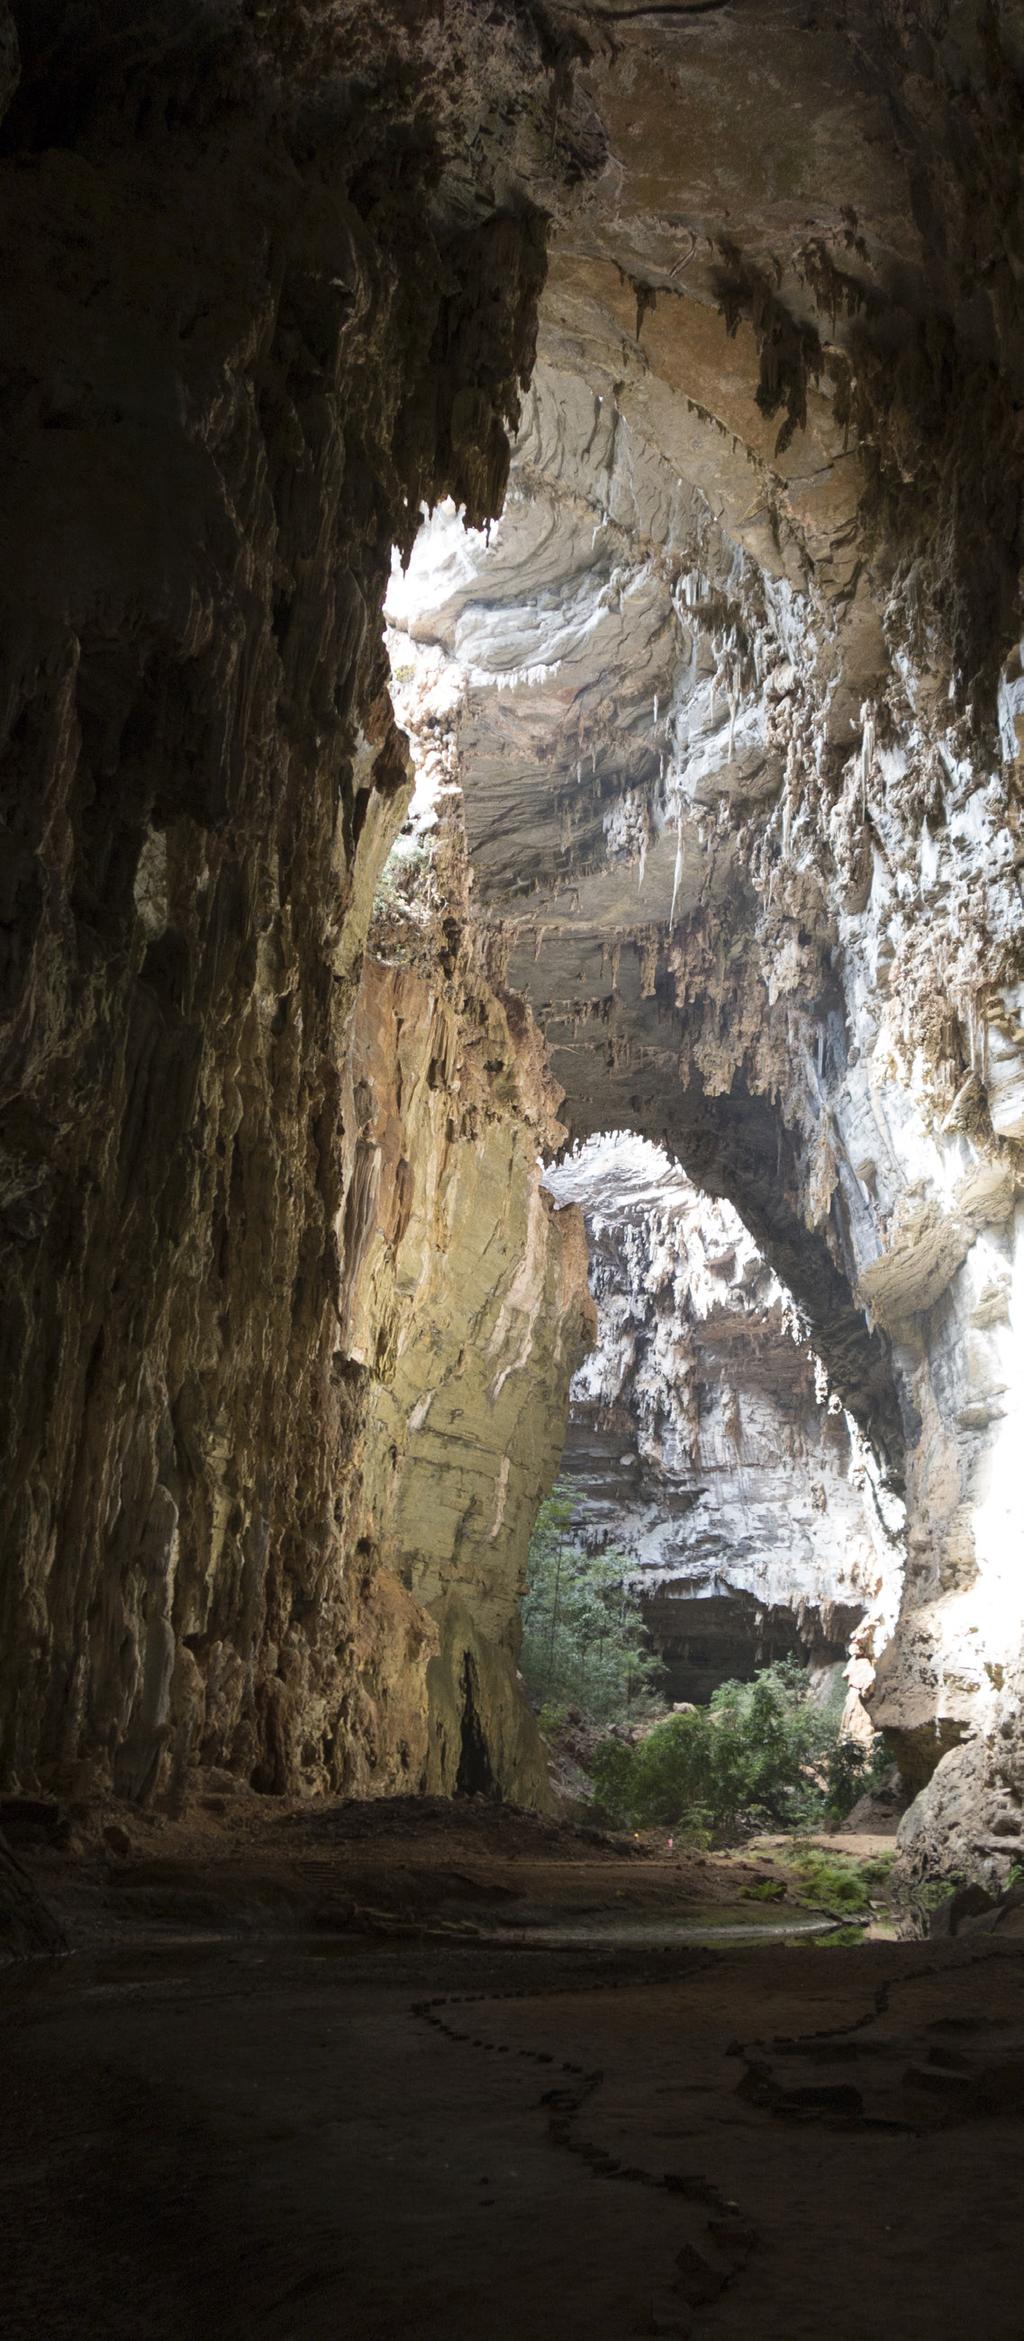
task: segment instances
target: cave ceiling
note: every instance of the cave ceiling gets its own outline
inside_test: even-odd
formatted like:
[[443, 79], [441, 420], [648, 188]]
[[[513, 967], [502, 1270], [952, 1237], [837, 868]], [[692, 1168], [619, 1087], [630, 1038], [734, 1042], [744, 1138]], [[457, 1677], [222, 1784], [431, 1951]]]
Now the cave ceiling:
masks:
[[[1016, 84], [999, 69], [1021, 34], [1019, 11], [1002, 11], [1003, 52], [987, 48], [970, 12], [762, 5], [556, 10], [578, 93], [602, 124], [607, 150], [556, 211], [537, 347], [502, 520], [488, 536], [462, 541], [451, 516], [435, 515], [395, 596], [396, 622], [456, 661], [463, 682], [462, 773], [478, 907], [499, 933], [510, 982], [529, 996], [545, 1030], [571, 1133], [629, 1126], [670, 1147], [705, 1186], [732, 1197], [814, 1318], [837, 1371], [884, 1450], [899, 1451], [884, 1305], [871, 1332], [857, 1281], [871, 1267], [884, 1304], [874, 1193], [901, 1141], [873, 1135], [882, 1083], [862, 1062], [919, 1011], [923, 975], [900, 927], [900, 909], [921, 891], [920, 817], [945, 833], [930, 891], [951, 1029], [932, 1046], [925, 1123], [948, 1111], [971, 1066], [963, 1042], [980, 973], [962, 922], [976, 870], [966, 827], [1005, 818], [994, 738], [998, 660], [1010, 638], [977, 637], [977, 611], [1006, 606], [1016, 578], [1016, 507], [998, 477], [1012, 420], [1015, 304], [1013, 168], [963, 91], [976, 74], [1013, 137]], [[1015, 879], [996, 903], [988, 891], [986, 984], [1014, 973], [1021, 904]], [[982, 414], [992, 419], [987, 459], [976, 445]], [[901, 1093], [891, 1119], [921, 1118]]]

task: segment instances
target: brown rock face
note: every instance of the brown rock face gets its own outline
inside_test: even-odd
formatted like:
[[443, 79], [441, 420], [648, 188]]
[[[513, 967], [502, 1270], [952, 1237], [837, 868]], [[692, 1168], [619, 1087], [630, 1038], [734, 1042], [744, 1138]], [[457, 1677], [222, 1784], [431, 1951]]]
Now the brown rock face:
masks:
[[5, 291], [0, 1068], [4, 1120], [2, 1381], [4, 1454], [0, 1764], [25, 1781], [87, 1758], [137, 1796], [203, 1747], [269, 1786], [374, 1774], [377, 1725], [345, 1714], [339, 1684], [395, 1670], [394, 1648], [425, 1634], [400, 1592], [369, 1602], [351, 1530], [348, 1468], [366, 1417], [362, 1373], [340, 1333], [341, 1292], [358, 1289], [368, 1165], [343, 1123], [347, 1036], [374, 878], [405, 801], [407, 761], [390, 712], [378, 615], [393, 542], [410, 543], [422, 500], [451, 491], [479, 522], [501, 504], [507, 423], [530, 365], [543, 252], [535, 203], [570, 151], [568, 117], [551, 140], [548, 74], [525, 12], [397, 9], [385, 28], [360, 8], [252, 10], [199, 3], [177, 12], [142, 7], [127, 28], [87, 4], [16, 8], [22, 71], [3, 129]]

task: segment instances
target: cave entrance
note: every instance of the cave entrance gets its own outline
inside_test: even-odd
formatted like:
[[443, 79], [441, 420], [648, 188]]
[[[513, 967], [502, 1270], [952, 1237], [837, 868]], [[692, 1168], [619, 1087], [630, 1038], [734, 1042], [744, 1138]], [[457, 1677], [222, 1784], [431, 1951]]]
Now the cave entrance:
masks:
[[[899, 1436], [889, 1356], [852, 1303], [840, 1230], [809, 1227], [801, 1206], [801, 1162], [777, 1103], [749, 1085], [741, 1049], [721, 1037], [752, 1018], [747, 903], [733, 846], [734, 819], [778, 784], [762, 753], [760, 688], [734, 613], [679, 556], [665, 570], [637, 555], [601, 506], [589, 531], [575, 499], [533, 462], [549, 396], [542, 380], [533, 399], [502, 520], [488, 533], [468, 531], [450, 506], [426, 517], [407, 570], [395, 565], [387, 607], [394, 704], [412, 746], [416, 792], [379, 889], [377, 919], [440, 932], [445, 912], [484, 939], [486, 964], [503, 996], [524, 996], [539, 1023], [571, 1133], [592, 1131], [543, 1174], [555, 1204], [577, 1203], [586, 1221], [599, 1341], [575, 1378], [558, 1494], [580, 1551], [619, 1557], [622, 1583], [636, 1590], [670, 1704], [705, 1706], [723, 1685], [791, 1660], [864, 1742], [873, 1736], [862, 1698], [893, 1625], [900, 1591], [902, 1506], [885, 1479], [898, 1471]], [[792, 1043], [813, 1050], [818, 1080], [831, 1077], [846, 1045], [840, 1006], [823, 993]], [[465, 1675], [460, 1783], [480, 1780], [479, 1722], [470, 1673]], [[701, 1000], [684, 1010], [691, 956]], [[718, 1022], [714, 1056], [703, 1019], [708, 999]]]
[[612, 1823], [677, 1829], [719, 1847], [810, 1826], [891, 1832], [903, 1807], [899, 1784], [863, 1700], [896, 1618], [903, 1570], [899, 1523], [871, 1448], [830, 1383], [806, 1319], [731, 1205], [700, 1190], [668, 1153], [630, 1132], [597, 1135], [549, 1166], [544, 1179], [555, 1203], [584, 1213], [597, 1338], [571, 1383], [568, 1431], [557, 1488], [541, 1508], [531, 1547], [522, 1659], [526, 1684], [564, 1779]]
[[546, 1184], [558, 1205], [576, 1204], [584, 1212], [598, 1322], [596, 1345], [574, 1378], [560, 1484], [571, 1502], [574, 1533], [586, 1550], [617, 1552], [642, 1601], [647, 1627], [673, 1701], [705, 1704], [719, 1685], [791, 1656], [808, 1667], [823, 1696], [842, 1696], [848, 1726], [866, 1735], [869, 1728], [860, 1697], [894, 1621], [901, 1580], [900, 1508], [886, 1495], [875, 1457], [829, 1381], [804, 1315], [730, 1204], [704, 1193], [665, 1151], [629, 1132], [595, 1136], [546, 1170]]

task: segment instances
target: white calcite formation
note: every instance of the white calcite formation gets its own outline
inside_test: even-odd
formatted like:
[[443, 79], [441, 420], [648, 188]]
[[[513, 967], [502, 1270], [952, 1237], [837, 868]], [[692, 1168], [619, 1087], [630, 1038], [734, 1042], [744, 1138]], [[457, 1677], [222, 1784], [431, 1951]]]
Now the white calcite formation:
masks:
[[821, 1666], [849, 1660], [858, 1692], [867, 1688], [894, 1623], [902, 1573], [901, 1506], [881, 1490], [868, 1448], [828, 1384], [801, 1316], [729, 1204], [707, 1197], [650, 1142], [621, 1135], [593, 1139], [547, 1171], [546, 1184], [559, 1202], [579, 1204], [586, 1217], [599, 1338], [573, 1380], [563, 1477], [573, 1492], [575, 1520], [586, 1541], [622, 1551], [677, 1697], [706, 1697], [717, 1682], [794, 1648]]

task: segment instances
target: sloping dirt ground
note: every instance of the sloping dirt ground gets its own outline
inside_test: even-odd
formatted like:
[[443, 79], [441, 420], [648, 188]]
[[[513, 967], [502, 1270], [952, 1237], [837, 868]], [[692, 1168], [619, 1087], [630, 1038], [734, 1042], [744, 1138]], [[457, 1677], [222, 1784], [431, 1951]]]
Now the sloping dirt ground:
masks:
[[899, 2341], [1019, 2341], [1024, 2327], [1024, 1958], [1013, 1940], [809, 1947], [806, 1940], [711, 1948], [672, 1939], [677, 1920], [732, 1914], [736, 1868], [689, 1871], [558, 1826], [487, 1808], [369, 1806], [290, 1811], [230, 1799], [163, 1825], [100, 1809], [50, 1827], [42, 1813], [23, 1851], [77, 1944], [72, 1958], [11, 1965], [0, 1982], [0, 2329], [6, 2339], [357, 2341], [625, 2341], [657, 2332], [717, 2341], [846, 2341], [883, 2330]]

